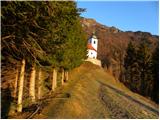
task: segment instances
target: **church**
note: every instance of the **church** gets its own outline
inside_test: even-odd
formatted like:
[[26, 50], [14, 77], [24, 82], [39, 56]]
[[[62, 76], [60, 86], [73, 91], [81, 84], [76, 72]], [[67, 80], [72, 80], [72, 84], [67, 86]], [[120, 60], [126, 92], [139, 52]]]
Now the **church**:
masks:
[[92, 63], [97, 65], [100, 66], [101, 66], [101, 61], [97, 59], [97, 52], [98, 44], [98, 40], [94, 32], [91, 37], [89, 39], [87, 45], [87, 57], [88, 57], [86, 61], [88, 61], [92, 62]]
[[98, 40], [96, 36], [95, 35], [94, 33], [92, 36], [88, 41], [87, 47], [88, 51], [87, 57], [88, 56], [90, 58], [96, 59], [97, 57], [97, 52]]

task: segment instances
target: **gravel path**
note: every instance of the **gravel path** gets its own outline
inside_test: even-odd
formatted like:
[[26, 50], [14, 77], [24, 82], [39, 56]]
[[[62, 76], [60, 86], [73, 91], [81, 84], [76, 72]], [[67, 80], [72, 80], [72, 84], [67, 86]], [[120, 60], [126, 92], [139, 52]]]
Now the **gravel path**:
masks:
[[110, 118], [117, 119], [129, 119], [127, 118], [134, 119], [145, 119], [143, 118], [150, 119], [152, 118], [157, 119], [158, 117], [158, 109], [155, 108], [145, 104], [138, 100], [133, 98], [133, 96], [130, 96], [119, 90], [109, 85], [108, 85], [101, 83], [99, 91], [99, 97], [103, 105], [104, 104], [106, 107], [107, 111], [109, 111], [109, 114]]

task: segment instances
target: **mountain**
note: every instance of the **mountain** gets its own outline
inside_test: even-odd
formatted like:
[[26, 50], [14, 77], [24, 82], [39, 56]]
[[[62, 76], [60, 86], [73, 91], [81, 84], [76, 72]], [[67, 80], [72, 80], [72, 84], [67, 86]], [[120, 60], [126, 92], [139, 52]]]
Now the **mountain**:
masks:
[[[159, 37], [155, 35], [151, 35], [150, 33], [146, 32], [136, 31], [138, 32], [127, 31], [125, 32], [115, 27], [109, 27], [101, 24], [97, 22], [93, 19], [81, 18], [81, 23], [84, 30], [87, 34], [88, 38], [92, 35], [93, 32], [96, 32], [96, 35], [99, 41], [98, 44], [98, 51], [97, 49], [98, 55], [98, 59], [100, 59], [102, 61], [103, 67], [106, 67], [112, 70], [111, 71], [115, 76], [118, 80], [120, 74], [116, 73], [116, 67], [122, 56], [122, 60], [124, 57], [126, 48], [127, 48], [129, 42], [131, 41], [138, 45], [141, 41], [143, 38], [147, 38], [148, 41], [151, 45], [153, 51], [158, 44], [158, 39]], [[121, 54], [123, 55], [120, 55]]]
[[[139, 44], [145, 41], [149, 46], [149, 51], [152, 55], [158, 45], [159, 37], [155, 35], [153, 35], [147, 32], [143, 32], [139, 31], [135, 32], [129, 31], [123, 31], [115, 27], [109, 27], [105, 25], [103, 25], [97, 22], [93, 19], [83, 18], [81, 18], [81, 22], [83, 29], [89, 38], [92, 34], [94, 31], [98, 39], [98, 43], [97, 58], [101, 60], [103, 68], [114, 76], [117, 81], [120, 81], [124, 83], [124, 75], [125, 77], [124, 70], [125, 72], [124, 65], [124, 59], [126, 55], [126, 50], [130, 41], [136, 46], [136, 49], [138, 49]], [[132, 90], [135, 92], [139, 92], [140, 94], [139, 88], [133, 88]], [[126, 85], [127, 87], [131, 86], [129, 84], [135, 84], [137, 83], [130, 82], [130, 83]]]

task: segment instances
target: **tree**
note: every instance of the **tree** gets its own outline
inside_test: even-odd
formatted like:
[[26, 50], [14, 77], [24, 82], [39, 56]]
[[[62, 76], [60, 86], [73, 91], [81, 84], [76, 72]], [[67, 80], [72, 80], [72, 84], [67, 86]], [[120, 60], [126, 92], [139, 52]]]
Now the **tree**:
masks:
[[18, 112], [22, 112], [22, 105], [23, 91], [24, 77], [25, 69], [25, 65], [26, 63], [24, 58], [22, 61], [22, 62], [20, 74], [19, 80], [19, 84], [18, 95], [18, 101], [17, 105], [18, 103], [17, 110]]
[[[137, 55], [135, 47], [131, 41], [128, 45], [128, 47], [126, 51], [126, 55], [124, 59], [124, 63], [125, 73], [125, 81], [124, 81], [127, 86], [128, 84], [133, 91], [134, 88], [133, 86], [134, 82], [134, 78], [133, 80], [134, 75], [138, 72], [136, 72], [136, 66], [137, 68], [136, 63], [136, 53]], [[132, 84], [130, 84], [131, 81]]]
[[43, 69], [39, 68], [38, 75], [38, 99], [41, 99], [42, 95], [42, 70]]
[[35, 73], [34, 64], [39, 64], [40, 61], [44, 61], [48, 60], [46, 56], [46, 52], [42, 49], [42, 44], [43, 44], [47, 41], [45, 41], [51, 33], [49, 27], [52, 23], [50, 12], [50, 7], [48, 3], [46, 2], [26, 2], [28, 1], [22, 2], [15, 1], [11, 2], [4, 2], [3, 0], [2, 5], [2, 52], [3, 56], [11, 55], [14, 59], [22, 61], [21, 71], [21, 73], [19, 81], [20, 81], [18, 95], [18, 111], [21, 112], [22, 110], [22, 103], [24, 75], [24, 71], [22, 68], [25, 68], [25, 63], [26, 63], [31, 66], [33, 66], [32, 69], [31, 74], [31, 78], [29, 79], [33, 82], [30, 82], [30, 93], [35, 91], [35, 85], [31, 83], [35, 83], [34, 75]]
[[54, 91], [57, 86], [57, 72], [56, 68], [53, 68], [53, 74], [52, 78], [53, 76], [52, 81], [52, 91]]
[[152, 59], [152, 67], [153, 81], [154, 83], [153, 84], [152, 95], [151, 96], [153, 100], [157, 103], [159, 103], [159, 47], [157, 46], [153, 54]]
[[151, 86], [152, 82], [150, 82], [154, 79], [152, 78], [151, 63], [151, 55], [149, 47], [149, 44], [145, 43], [147, 42], [142, 42], [139, 47], [139, 48], [137, 52], [137, 60], [140, 73], [140, 82], [141, 80], [140, 84], [141, 94], [147, 96], [151, 90]]
[[18, 97], [17, 96], [17, 90], [18, 84], [19, 72], [19, 68], [17, 64], [16, 66], [16, 73], [14, 85], [14, 90], [13, 95], [14, 93], [14, 98]]
[[[67, 71], [77, 66], [82, 62], [84, 57], [86, 53], [84, 32], [83, 34], [79, 20], [79, 13], [85, 9], [76, 9], [76, 3], [71, 1], [67, 2], [63, 2], [53, 1], [54, 2], [42, 1], [38, 2], [32, 1], [26, 1], [20, 2], [16, 1], [10, 2], [4, 2], [3, 0], [2, 5], [2, 52], [3, 56], [11, 55], [15, 59], [24, 63], [21, 67], [25, 68], [25, 65], [27, 65], [27, 69], [31, 69], [30, 73], [29, 92], [31, 98], [34, 103], [35, 99], [35, 82], [36, 84], [35, 78], [37, 65], [39, 67], [46, 66], [50, 66], [53, 71], [53, 81], [52, 90], [54, 90], [56, 86], [57, 72], [57, 68], [62, 68], [62, 71], [67, 70]], [[24, 72], [23, 68], [20, 73], [23, 72], [22, 78], [19, 79], [20, 83], [19, 91], [19, 98], [18, 102], [21, 106], [18, 110], [19, 112], [22, 111], [22, 101], [23, 92]], [[39, 70], [38, 81], [40, 86], [41, 84], [41, 70]], [[41, 97], [41, 87], [39, 87], [38, 92], [38, 96], [40, 100]]]
[[[28, 62], [28, 63], [34, 59], [37, 63], [37, 58], [44, 58], [44, 54], [45, 52], [40, 48], [42, 47], [38, 44], [38, 40], [36, 38], [35, 40], [35, 35], [38, 35], [38, 34], [37, 30], [36, 32], [33, 30], [37, 29], [43, 31], [41, 27], [36, 24], [35, 19], [37, 17], [35, 17], [37, 13], [35, 8], [37, 3], [33, 2], [20, 2], [16, 1], [12, 2], [4, 2], [3, 0], [2, 5], [2, 47], [3, 45], [2, 53], [5, 54], [9, 53], [10, 54], [16, 59], [18, 60], [22, 60], [24, 57]], [[39, 35], [41, 36], [43, 35], [41, 34]]]
[[30, 76], [29, 87], [29, 95], [30, 97], [32, 102], [34, 103], [36, 101], [35, 90], [35, 83], [36, 73], [36, 69], [34, 64], [31, 68]]
[[[81, 26], [79, 19], [79, 9], [76, 8], [76, 3], [74, 2], [58, 2], [56, 7], [60, 10], [57, 14], [58, 14], [57, 27], [58, 25], [60, 29], [59, 31], [57, 30], [56, 34], [58, 34], [58, 37], [54, 39], [54, 41], [50, 41], [53, 42], [48, 45], [52, 47], [51, 48], [49, 52], [50, 56], [50, 60], [52, 61], [53, 71], [57, 67], [61, 68], [62, 74], [62, 84], [63, 82], [65, 77], [64, 76], [64, 70], [67, 71], [74, 68], [81, 64], [82, 61], [86, 55], [86, 39]], [[59, 44], [55, 44], [55, 42], [57, 43]], [[58, 40], [55, 41], [55, 39], [56, 39]], [[55, 47], [53, 47], [54, 45]], [[54, 50], [52, 49], [54, 48]], [[53, 81], [55, 81], [54, 79]], [[59, 45], [61, 46], [58, 46]]]
[[158, 63], [159, 65], [158, 46], [152, 54], [153, 49], [148, 39], [144, 38], [141, 41], [140, 46], [139, 44], [137, 47], [132, 45], [133, 44], [129, 43], [126, 56], [125, 59], [125, 66], [126, 72], [125, 76], [128, 82], [126, 85], [132, 90], [132, 91], [137, 92], [144, 96], [149, 97], [158, 103], [159, 95], [158, 91], [159, 85], [158, 87], [159, 80], [158, 75], [159, 77]]

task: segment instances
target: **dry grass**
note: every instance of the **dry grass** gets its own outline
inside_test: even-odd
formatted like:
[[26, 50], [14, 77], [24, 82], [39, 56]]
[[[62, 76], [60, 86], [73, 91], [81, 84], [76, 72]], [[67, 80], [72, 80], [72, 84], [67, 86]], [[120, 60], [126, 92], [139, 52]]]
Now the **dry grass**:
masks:
[[[95, 74], [94, 71], [96, 72], [100, 70], [100, 71], [103, 70], [99, 67], [90, 63], [91, 62], [86, 62], [86, 63], [82, 65], [78, 68], [74, 69], [69, 75], [70, 79], [69, 82], [64, 85], [62, 90], [61, 93], [62, 94], [66, 94], [66, 93], [70, 95], [70, 97], [54, 98], [51, 104], [46, 108], [44, 110], [41, 114], [42, 119], [43, 118], [106, 118], [107, 116], [107, 112], [104, 107], [99, 100], [98, 95], [99, 88], [99, 84], [96, 80], [93, 74]], [[39, 115], [38, 115], [34, 117], [37, 118], [41, 117]], [[98, 72], [98, 74], [101, 74], [101, 72]]]
[[[111, 85], [127, 94], [134, 95], [134, 93], [130, 92], [124, 85], [116, 81], [113, 76], [107, 73], [101, 68], [89, 62], [86, 62], [78, 68], [75, 69], [69, 73], [69, 81], [62, 87], [57, 89], [54, 94], [59, 93], [59, 95], [53, 98], [49, 105], [41, 112], [41, 114], [35, 116], [35, 118], [66, 118], [64, 119], [71, 118], [69, 119], [76, 118], [104, 118], [109, 118], [109, 111], [107, 111], [106, 106], [102, 103], [100, 99], [99, 100], [100, 83], [107, 84]], [[140, 96], [136, 95], [137, 99]]]

